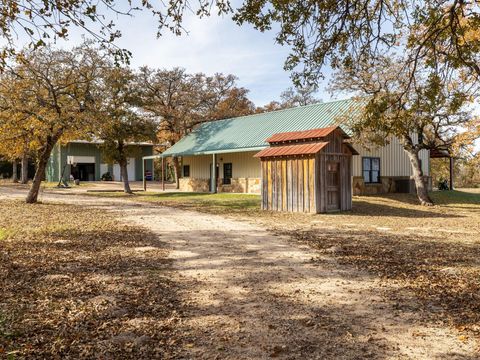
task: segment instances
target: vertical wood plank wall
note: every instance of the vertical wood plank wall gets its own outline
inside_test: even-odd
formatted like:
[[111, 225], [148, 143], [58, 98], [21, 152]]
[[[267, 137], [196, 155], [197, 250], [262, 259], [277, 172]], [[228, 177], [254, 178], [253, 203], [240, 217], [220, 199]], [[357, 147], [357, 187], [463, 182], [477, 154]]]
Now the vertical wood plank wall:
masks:
[[316, 212], [317, 203], [316, 188], [315, 182], [317, 181], [315, 159], [312, 155], [311, 157], [266, 159], [262, 161], [262, 184], [263, 188], [262, 193], [262, 209], [269, 210], [303, 212]]
[[[306, 212], [319, 213], [338, 210], [350, 210], [352, 206], [352, 152], [343, 142], [344, 138], [341, 132], [336, 131], [331, 133], [322, 140], [329, 143], [316, 155], [306, 155], [266, 158], [261, 158], [262, 184], [262, 209], [278, 211]], [[327, 194], [327, 178], [332, 174], [328, 173], [328, 163], [339, 164], [331, 168], [338, 169], [338, 186], [330, 186]], [[327, 195], [338, 193], [338, 202], [328, 205]]]

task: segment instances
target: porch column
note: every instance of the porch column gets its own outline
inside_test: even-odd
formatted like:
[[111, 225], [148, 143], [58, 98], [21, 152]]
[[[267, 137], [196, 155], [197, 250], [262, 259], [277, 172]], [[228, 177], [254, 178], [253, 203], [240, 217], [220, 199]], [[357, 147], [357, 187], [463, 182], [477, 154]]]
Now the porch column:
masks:
[[450, 190], [454, 190], [454, 158], [452, 156], [449, 158], [450, 164], [449, 168], [450, 176]]
[[211, 180], [211, 193], [216, 193], [217, 191], [216, 172], [216, 154], [212, 154], [212, 162], [211, 177], [210, 182]]
[[164, 158], [162, 155], [161, 160], [161, 177], [162, 191], [165, 191], [164, 174], [165, 173], [164, 166]]
[[141, 159], [143, 160], [142, 163], [142, 168], [143, 184], [143, 190], [146, 191], [147, 189], [146, 177], [145, 176], [146, 162], [147, 160], [145, 159]]

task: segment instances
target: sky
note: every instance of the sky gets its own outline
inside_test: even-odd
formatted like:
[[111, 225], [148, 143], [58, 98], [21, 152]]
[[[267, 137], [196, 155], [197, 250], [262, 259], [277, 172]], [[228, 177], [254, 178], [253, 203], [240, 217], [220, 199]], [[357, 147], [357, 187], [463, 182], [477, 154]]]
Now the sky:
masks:
[[[238, 85], [250, 89], [249, 98], [258, 106], [262, 106], [273, 100], [278, 100], [281, 92], [292, 85], [290, 74], [282, 68], [290, 50], [275, 43], [275, 31], [262, 33], [248, 25], [237, 26], [228, 16], [220, 17], [216, 15], [201, 19], [189, 13], [185, 16], [184, 25], [188, 33], [179, 37], [165, 30], [163, 37], [157, 38], [157, 20], [147, 11], [137, 12], [134, 17], [122, 16], [115, 19], [118, 28], [122, 33], [122, 37], [116, 41], [117, 46], [130, 50], [132, 54], [131, 65], [135, 67], [146, 65], [153, 67], [170, 69], [174, 67], [182, 67], [191, 73], [202, 72], [208, 75], [212, 75], [216, 73], [233, 74], [239, 78]], [[70, 39], [64, 46], [73, 46], [81, 41], [81, 32], [72, 28]], [[325, 102], [332, 97], [324, 89], [327, 84], [326, 80], [320, 87], [317, 97]]]

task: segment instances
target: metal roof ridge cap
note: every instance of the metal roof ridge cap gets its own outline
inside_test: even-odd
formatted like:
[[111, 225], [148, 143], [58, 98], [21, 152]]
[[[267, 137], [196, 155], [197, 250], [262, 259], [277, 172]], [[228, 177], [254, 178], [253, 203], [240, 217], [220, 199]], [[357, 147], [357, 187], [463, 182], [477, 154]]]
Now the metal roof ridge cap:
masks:
[[262, 115], [276, 113], [280, 113], [291, 110], [298, 109], [302, 109], [309, 108], [315, 106], [323, 105], [332, 104], [345, 101], [354, 101], [353, 98], [347, 98], [345, 99], [341, 99], [324, 102], [320, 102], [312, 104], [304, 105], [300, 106], [281, 109], [257, 113], [246, 115], [240, 115], [242, 116], [228, 118], [201, 122], [199, 127], [191, 132], [192, 133], [198, 129], [205, 124], [216, 123], [225, 121], [259, 116]]

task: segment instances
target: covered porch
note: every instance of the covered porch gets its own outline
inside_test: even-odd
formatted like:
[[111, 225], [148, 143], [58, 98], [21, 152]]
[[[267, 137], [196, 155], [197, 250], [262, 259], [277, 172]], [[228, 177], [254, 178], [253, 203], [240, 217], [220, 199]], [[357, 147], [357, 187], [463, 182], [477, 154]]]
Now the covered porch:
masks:
[[442, 149], [441, 148], [439, 149], [434, 149], [430, 150], [430, 159], [448, 159], [449, 179], [449, 190], [454, 190], [454, 179], [455, 173], [454, 169], [455, 163], [455, 157], [452, 155], [450, 150], [446, 148]]
[[[176, 157], [179, 159], [180, 171], [179, 177], [180, 191], [193, 192], [205, 192], [214, 193], [221, 192], [244, 193], [260, 193], [261, 181], [261, 167], [259, 159], [255, 158], [254, 154], [266, 147], [263, 146], [259, 147], [252, 147], [240, 149], [227, 149], [211, 151], [174, 153], [166, 152], [156, 155], [143, 157], [143, 162], [150, 160], [160, 160], [160, 184], [165, 184], [168, 159]], [[143, 183], [146, 191], [148, 184], [144, 176]]]

